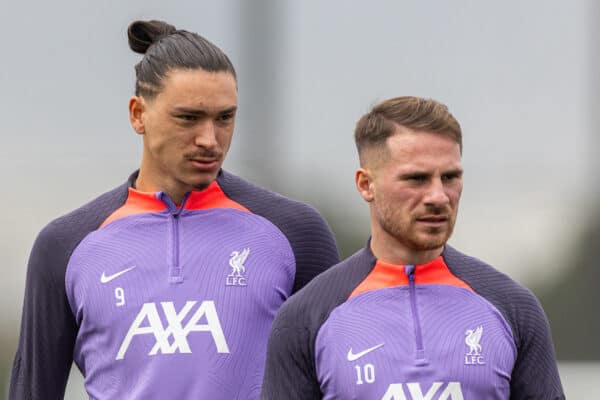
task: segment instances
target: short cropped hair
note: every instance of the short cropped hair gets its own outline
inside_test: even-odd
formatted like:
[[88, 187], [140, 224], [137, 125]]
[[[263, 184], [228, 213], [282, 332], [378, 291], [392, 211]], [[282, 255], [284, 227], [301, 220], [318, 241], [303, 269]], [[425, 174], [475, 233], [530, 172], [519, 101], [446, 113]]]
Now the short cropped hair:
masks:
[[177, 69], [200, 69], [210, 72], [229, 72], [236, 78], [235, 69], [226, 54], [218, 47], [203, 37], [195, 33], [177, 29], [173, 26], [163, 21], [153, 20], [149, 21], [135, 21], [130, 24], [127, 31], [129, 46], [133, 51], [144, 55], [143, 59], [135, 66], [136, 78], [135, 95], [152, 99], [163, 89], [163, 80], [169, 71]]
[[403, 96], [389, 99], [377, 104], [357, 122], [354, 135], [356, 145], [362, 166], [365, 149], [380, 147], [385, 144], [386, 140], [396, 132], [396, 125], [413, 130], [422, 131], [448, 136], [459, 144], [462, 154], [462, 133], [460, 125], [445, 105], [435, 100], [409, 96]]

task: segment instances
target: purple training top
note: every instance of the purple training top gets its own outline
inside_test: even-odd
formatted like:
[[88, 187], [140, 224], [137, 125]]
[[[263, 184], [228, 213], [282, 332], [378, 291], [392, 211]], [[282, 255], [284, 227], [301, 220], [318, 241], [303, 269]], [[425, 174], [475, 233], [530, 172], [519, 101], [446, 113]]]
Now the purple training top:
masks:
[[338, 261], [336, 246], [330, 230], [315, 209], [254, 186], [222, 171], [216, 182], [203, 191], [189, 193], [178, 208], [165, 193], [143, 193], [131, 188], [135, 175], [124, 185], [48, 225], [38, 237], [30, 258], [20, 343], [15, 359], [10, 392], [10, 399], [62, 398], [72, 359], [85, 376], [85, 387], [91, 399], [189, 399], [255, 399], [259, 397], [268, 335], [275, 313], [286, 299], [324, 269]]
[[262, 399], [312, 399], [451, 400], [564, 399], [555, 359], [548, 323], [538, 301], [529, 291], [479, 260], [464, 255], [446, 245], [441, 256], [424, 265], [390, 265], [377, 260], [368, 247], [324, 273], [291, 298], [280, 310], [275, 320], [269, 342]]

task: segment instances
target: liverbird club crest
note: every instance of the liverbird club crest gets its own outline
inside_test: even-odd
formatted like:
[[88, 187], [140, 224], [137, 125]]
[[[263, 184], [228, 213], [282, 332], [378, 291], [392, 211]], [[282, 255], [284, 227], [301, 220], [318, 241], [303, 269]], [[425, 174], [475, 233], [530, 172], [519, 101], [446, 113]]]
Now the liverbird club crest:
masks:
[[237, 251], [233, 251], [230, 255], [229, 264], [232, 269], [230, 274], [226, 277], [226, 286], [247, 286], [245, 274], [246, 270], [244, 264], [249, 254], [250, 250], [249, 248], [244, 248], [241, 252]]
[[482, 354], [482, 345], [481, 347], [480, 342], [483, 332], [483, 328], [480, 324], [475, 330], [469, 329], [465, 331], [466, 339], [465, 337], [465, 342], [469, 349], [465, 356], [465, 365], [484, 365], [485, 363]]

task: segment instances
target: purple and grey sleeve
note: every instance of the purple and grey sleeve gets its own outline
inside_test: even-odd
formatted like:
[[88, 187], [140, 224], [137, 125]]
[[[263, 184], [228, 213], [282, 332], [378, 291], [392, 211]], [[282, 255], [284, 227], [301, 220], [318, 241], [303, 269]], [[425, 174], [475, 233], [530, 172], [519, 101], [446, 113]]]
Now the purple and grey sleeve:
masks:
[[[261, 396], [262, 400], [278, 399], [285, 398], [291, 400], [313, 400], [322, 398], [321, 392], [314, 368], [314, 361], [310, 347], [311, 335], [306, 328], [290, 326], [278, 326], [277, 321], [270, 334], [267, 358], [267, 364]], [[279, 320], [282, 324], [284, 321]]]
[[14, 400], [21, 399], [47, 399], [62, 398], [72, 362], [73, 347], [77, 330], [74, 319], [70, 311], [65, 291], [64, 274], [68, 257], [64, 248], [64, 243], [54, 230], [52, 225], [48, 225], [39, 235], [33, 247], [29, 261], [21, 326], [21, 335], [13, 366], [9, 398]]
[[323, 398], [317, 374], [318, 355], [315, 354], [315, 340], [321, 326], [332, 310], [347, 300], [353, 289], [366, 277], [376, 261], [368, 251], [360, 251], [344, 261], [330, 268], [310, 283], [299, 293], [293, 296], [281, 307], [274, 321], [269, 340], [266, 365], [261, 396], [262, 400], [280, 399], [301, 400], [314, 400]]
[[551, 336], [549, 323], [541, 306], [537, 299], [532, 295], [527, 299], [521, 299], [518, 315], [518, 356], [511, 377], [511, 400], [532, 399], [538, 399], [560, 400], [565, 398], [557, 369], [555, 353]]
[[475, 258], [466, 256], [447, 246], [444, 256], [448, 265], [454, 274], [469, 284], [476, 292], [484, 297], [496, 307], [510, 324], [517, 349], [517, 359], [511, 375], [511, 400], [530, 399], [538, 399], [559, 400], [565, 398], [557, 367], [555, 354], [548, 321], [540, 303], [533, 293], [528, 289], [518, 284], [505, 275], [495, 270], [490, 266]]
[[73, 349], [77, 333], [77, 327], [67, 299], [65, 285], [65, 274], [68, 262], [72, 252], [80, 241], [90, 232], [96, 229], [108, 215], [122, 204], [126, 197], [128, 184], [126, 184], [101, 196], [92, 202], [50, 223], [40, 232], [33, 246], [28, 265], [19, 343], [14, 360], [10, 383], [9, 400], [57, 399], [63, 398], [69, 373], [73, 360]]

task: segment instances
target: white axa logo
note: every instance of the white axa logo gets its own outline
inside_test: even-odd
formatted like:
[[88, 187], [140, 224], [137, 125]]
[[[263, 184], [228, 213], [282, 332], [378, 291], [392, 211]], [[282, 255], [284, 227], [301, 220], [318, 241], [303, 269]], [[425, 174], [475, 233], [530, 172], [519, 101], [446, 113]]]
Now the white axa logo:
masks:
[[474, 330], [469, 329], [464, 332], [466, 336], [465, 341], [469, 348], [468, 352], [465, 356], [465, 365], [484, 365], [483, 356], [481, 355], [482, 347], [479, 343], [481, 339], [483, 332], [483, 327], [480, 325]]
[[232, 269], [231, 273], [227, 276], [226, 283], [227, 286], [246, 286], [246, 279], [244, 275], [246, 270], [244, 264], [250, 252], [250, 248], [244, 248], [241, 252], [233, 251], [230, 255], [229, 265], [230, 265]]
[[[131, 325], [117, 353], [116, 360], [120, 360], [124, 358], [134, 336], [152, 334], [157, 341], [148, 354], [152, 356], [156, 355], [159, 351], [163, 354], [172, 354], [176, 352], [185, 353], [192, 353], [191, 349], [187, 339], [188, 334], [192, 332], [211, 332], [218, 353], [229, 353], [229, 349], [215, 308], [214, 301], [203, 301], [184, 327], [181, 323], [194, 307], [198, 301], [188, 301], [178, 313], [173, 302], [161, 302], [160, 305], [168, 323], [168, 327], [164, 328], [155, 303], [145, 303]], [[198, 324], [202, 317], [206, 318], [206, 323]], [[141, 326], [146, 320], [148, 325]], [[173, 337], [172, 344], [168, 338]]]
[[390, 385], [381, 400], [464, 400], [460, 382], [434, 382], [424, 394], [423, 392], [420, 383], [416, 382], [410, 383], [396, 383]]

